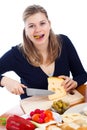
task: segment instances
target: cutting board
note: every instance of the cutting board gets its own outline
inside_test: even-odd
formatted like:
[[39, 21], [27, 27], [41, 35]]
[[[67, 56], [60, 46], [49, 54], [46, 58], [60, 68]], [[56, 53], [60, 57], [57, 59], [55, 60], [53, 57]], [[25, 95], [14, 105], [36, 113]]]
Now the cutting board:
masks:
[[[45, 109], [43, 110], [48, 109], [51, 107], [51, 106], [53, 102], [54, 101], [49, 100], [48, 96], [35, 96], [31, 97], [24, 99], [20, 101], [20, 104], [25, 114], [26, 113], [31, 113], [29, 112], [38, 108], [41, 109]], [[70, 105], [72, 105], [83, 102], [84, 100], [84, 96], [81, 94], [76, 90], [72, 91], [75, 93], [73, 94], [71, 94], [67, 93], [67, 95], [61, 98], [57, 99], [55, 100], [57, 100], [61, 99], [70, 103]]]

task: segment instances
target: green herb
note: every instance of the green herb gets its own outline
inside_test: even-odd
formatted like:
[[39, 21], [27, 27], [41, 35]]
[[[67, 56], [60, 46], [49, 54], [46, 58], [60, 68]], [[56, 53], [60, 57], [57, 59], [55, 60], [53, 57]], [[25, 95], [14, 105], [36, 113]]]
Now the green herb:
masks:
[[0, 120], [0, 125], [1, 125], [5, 126], [6, 124], [6, 118], [5, 117], [1, 117]]

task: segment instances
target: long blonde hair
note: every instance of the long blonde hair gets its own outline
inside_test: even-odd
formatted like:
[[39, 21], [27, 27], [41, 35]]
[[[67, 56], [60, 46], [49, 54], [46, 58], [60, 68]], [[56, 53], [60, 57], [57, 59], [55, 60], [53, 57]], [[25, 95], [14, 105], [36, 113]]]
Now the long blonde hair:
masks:
[[[43, 58], [42, 56], [34, 45], [31, 40], [27, 37], [25, 33], [25, 28], [23, 31], [23, 43], [22, 48], [23, 52], [27, 59], [29, 63], [33, 65], [38, 67], [39, 66], [43, 63]], [[60, 54], [61, 52], [61, 46], [60, 41], [58, 37], [59, 36], [56, 36], [53, 32], [51, 28], [49, 36], [48, 52], [48, 56], [47, 60], [49, 61], [49, 64], [56, 60]], [[30, 16], [39, 12], [44, 13], [47, 19], [48, 19], [48, 16], [46, 11], [42, 6], [38, 5], [30, 5], [32, 6], [28, 6], [24, 11], [23, 16], [23, 21], [25, 22], [27, 18], [31, 17]]]

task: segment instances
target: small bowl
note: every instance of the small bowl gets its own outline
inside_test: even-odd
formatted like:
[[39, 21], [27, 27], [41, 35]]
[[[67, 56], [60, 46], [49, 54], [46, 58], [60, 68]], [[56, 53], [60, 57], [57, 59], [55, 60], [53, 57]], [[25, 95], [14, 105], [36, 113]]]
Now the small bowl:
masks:
[[58, 101], [53, 101], [53, 103], [51, 107], [51, 110], [60, 114], [62, 114], [70, 107], [69, 103], [62, 100], [56, 100]]

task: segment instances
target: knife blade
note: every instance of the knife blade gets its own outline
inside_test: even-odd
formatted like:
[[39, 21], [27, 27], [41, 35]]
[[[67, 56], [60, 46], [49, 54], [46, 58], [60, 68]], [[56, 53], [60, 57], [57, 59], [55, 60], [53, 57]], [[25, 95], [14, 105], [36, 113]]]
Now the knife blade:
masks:
[[49, 90], [43, 89], [30, 88], [26, 88], [26, 92], [27, 96], [36, 96], [34, 95], [42, 96], [54, 94], [54, 92]]

